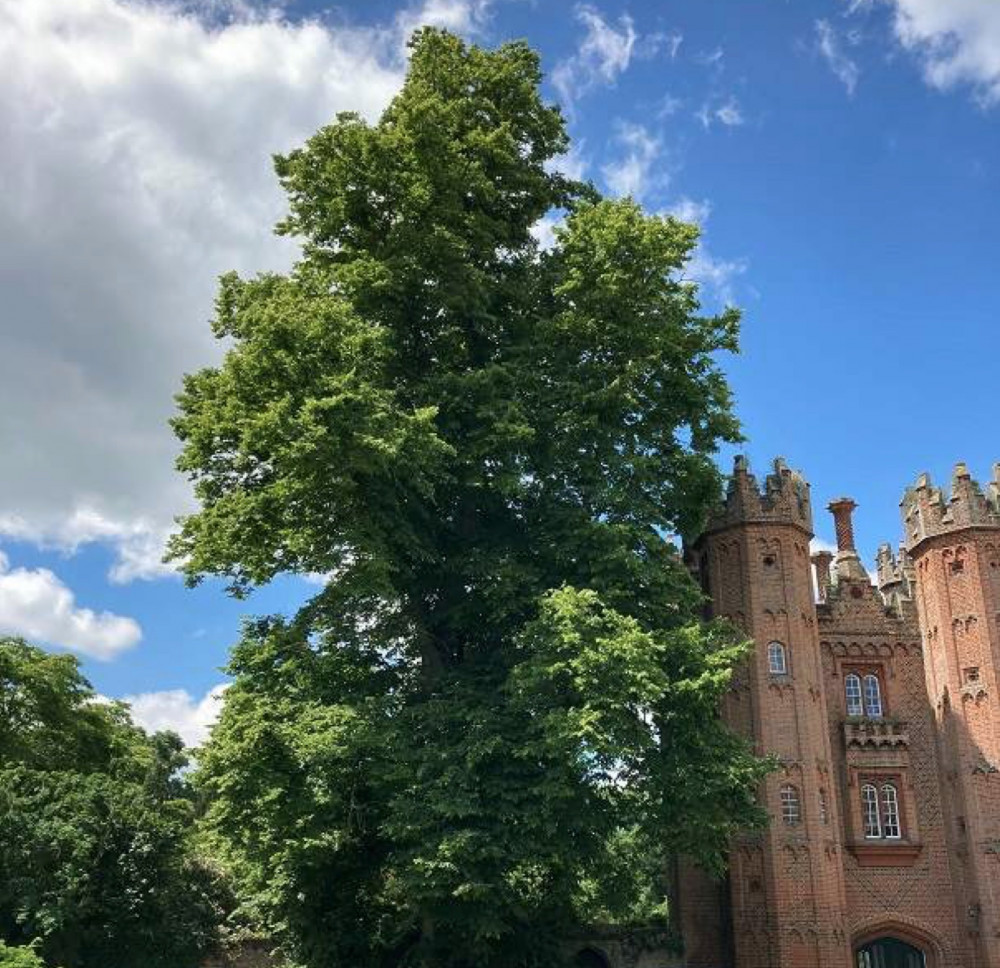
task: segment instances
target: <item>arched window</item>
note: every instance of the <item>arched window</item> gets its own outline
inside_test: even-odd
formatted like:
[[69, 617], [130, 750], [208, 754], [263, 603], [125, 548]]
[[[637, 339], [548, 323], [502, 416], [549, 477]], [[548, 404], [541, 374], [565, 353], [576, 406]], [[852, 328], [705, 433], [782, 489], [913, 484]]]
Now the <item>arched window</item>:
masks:
[[855, 673], [851, 673], [846, 676], [844, 681], [845, 685], [847, 716], [862, 716], [864, 712], [862, 700], [861, 681], [860, 676]]
[[897, 789], [892, 783], [886, 783], [881, 787], [882, 825], [882, 831], [884, 838], [897, 839], [901, 837], [901, 832]]
[[882, 831], [879, 813], [878, 793], [874, 784], [864, 784], [861, 789], [861, 794], [864, 829], [864, 836], [869, 839], [876, 839], [882, 837]]
[[801, 821], [801, 809], [799, 793], [795, 786], [789, 784], [781, 787], [780, 792], [780, 799], [782, 819], [784, 823], [791, 826], [798, 825]]
[[825, 825], [829, 822], [827, 798], [825, 789], [821, 788], [818, 793], [819, 817], [821, 823]]
[[882, 704], [879, 677], [874, 674], [867, 674], [864, 678], [864, 700], [865, 714], [870, 717], [875, 718], [881, 718], [882, 714]]
[[774, 641], [768, 644], [768, 664], [770, 673], [776, 675], [782, 675], [787, 674], [788, 669], [787, 664], [787, 658], [785, 646], [779, 642]]

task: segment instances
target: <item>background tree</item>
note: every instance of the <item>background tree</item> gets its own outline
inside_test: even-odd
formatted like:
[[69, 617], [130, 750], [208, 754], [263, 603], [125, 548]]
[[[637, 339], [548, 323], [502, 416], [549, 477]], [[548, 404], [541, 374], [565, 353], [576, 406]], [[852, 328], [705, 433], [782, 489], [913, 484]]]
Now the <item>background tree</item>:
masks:
[[[179, 736], [165, 732], [150, 736], [132, 724], [126, 705], [99, 701], [72, 656], [48, 654], [17, 639], [0, 639], [0, 940], [14, 945], [32, 942], [48, 963], [70, 968], [195, 968], [215, 942], [221, 914], [219, 878], [194, 858], [188, 841], [195, 813], [189, 788], [176, 772], [187, 763]], [[34, 955], [19, 948], [0, 954], [0, 964], [32, 965]]]
[[[406, 83], [376, 125], [346, 113], [275, 165], [291, 206], [278, 231], [302, 239], [302, 257], [290, 274], [221, 279], [213, 331], [229, 345], [223, 364], [186, 377], [174, 425], [200, 505], [171, 546], [191, 580], [221, 574], [238, 595], [284, 571], [325, 574], [326, 587], [294, 618], [250, 622], [232, 660], [233, 685], [201, 767], [212, 834], [241, 888], [245, 908], [305, 966], [553, 966], [565, 934], [596, 918], [663, 915], [663, 861], [679, 850], [716, 864], [733, 829], [756, 818], [752, 794], [762, 767], [717, 721], [716, 706], [740, 651], [725, 632], [698, 624], [700, 597], [666, 535], [696, 529], [720, 485], [712, 452], [739, 434], [717, 355], [737, 348], [738, 314], [700, 315], [696, 286], [683, 277], [698, 231], [671, 218], [646, 216], [632, 200], [609, 200], [552, 168], [568, 143], [561, 114], [541, 101], [538, 57], [522, 42], [485, 52], [441, 31], [417, 33]], [[531, 227], [555, 208], [567, 215], [552, 251], [539, 251]]]
[[34, 951], [28, 947], [8, 947], [0, 940], [0, 968], [45, 968], [44, 964]]

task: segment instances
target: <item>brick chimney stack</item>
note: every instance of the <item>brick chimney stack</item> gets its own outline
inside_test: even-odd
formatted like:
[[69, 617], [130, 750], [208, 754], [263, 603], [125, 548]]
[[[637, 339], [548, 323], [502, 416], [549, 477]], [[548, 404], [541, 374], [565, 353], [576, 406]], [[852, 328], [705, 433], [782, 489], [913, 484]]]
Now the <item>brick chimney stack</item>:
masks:
[[811, 561], [815, 569], [817, 586], [820, 602], [827, 602], [831, 581], [831, 565], [835, 556], [829, 551], [822, 550], [811, 554]]
[[828, 507], [834, 518], [838, 552], [855, 551], [852, 515], [857, 506], [851, 498], [843, 497], [831, 502]]
[[864, 567], [856, 550], [853, 527], [853, 513], [857, 506], [853, 500], [847, 497], [834, 499], [828, 506], [828, 510], [833, 514], [838, 549], [835, 559], [836, 572], [838, 580], [846, 580], [870, 583], [869, 575]]

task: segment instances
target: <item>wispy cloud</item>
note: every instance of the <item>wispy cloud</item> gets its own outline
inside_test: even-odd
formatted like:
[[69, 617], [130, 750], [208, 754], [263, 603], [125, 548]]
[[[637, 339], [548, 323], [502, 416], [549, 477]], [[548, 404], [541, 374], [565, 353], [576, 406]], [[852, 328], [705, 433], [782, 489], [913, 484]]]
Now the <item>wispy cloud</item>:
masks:
[[737, 303], [735, 288], [736, 281], [747, 272], [749, 265], [746, 259], [741, 258], [729, 259], [720, 259], [711, 253], [703, 241], [698, 247], [688, 267], [688, 275], [717, 299], [727, 304]]
[[629, 195], [639, 200], [653, 189], [664, 189], [670, 178], [662, 168], [653, 168], [663, 151], [663, 142], [643, 125], [619, 121], [615, 141], [622, 151], [620, 157], [602, 167], [603, 178], [611, 192], [620, 195]]
[[636, 58], [645, 59], [652, 58], [663, 52], [671, 60], [676, 59], [684, 40], [683, 34], [678, 31], [668, 32], [664, 31], [643, 35], [637, 42], [634, 49]]
[[705, 66], [717, 68], [721, 69], [724, 64], [724, 51], [722, 47], [717, 47], [710, 50], [700, 51], [694, 55], [695, 62]]
[[815, 23], [817, 49], [833, 73], [846, 89], [849, 95], [854, 95], [860, 76], [860, 69], [855, 61], [847, 54], [843, 39], [838, 32], [829, 21], [821, 19]]
[[687, 267], [687, 276], [696, 283], [713, 299], [726, 304], [734, 304], [738, 301], [736, 297], [736, 281], [749, 270], [748, 260], [741, 258], [722, 259], [713, 254], [706, 240], [705, 229], [713, 208], [708, 199], [697, 200], [683, 195], [663, 209], [661, 214], [672, 216], [682, 221], [698, 224], [703, 232], [693, 256]]
[[556, 66], [552, 74], [552, 81], [565, 103], [569, 105], [595, 87], [612, 84], [628, 67], [633, 57], [638, 37], [632, 18], [626, 14], [621, 16], [616, 23], [608, 21], [596, 7], [585, 3], [576, 7], [576, 17], [584, 26], [585, 32], [574, 54]]
[[567, 177], [576, 180], [585, 179], [590, 163], [586, 155], [586, 139], [580, 139], [572, 143], [569, 151], [550, 160], [546, 165], [547, 170], [561, 173]]
[[721, 103], [714, 103], [706, 102], [695, 115], [705, 129], [710, 128], [713, 124], [718, 123], [726, 127], [734, 127], [741, 126], [746, 122], [741, 107], [735, 97], [730, 97]]
[[711, 213], [711, 203], [706, 199], [696, 200], [683, 195], [666, 208], [663, 213], [671, 216], [681, 221], [703, 225], [708, 219]]

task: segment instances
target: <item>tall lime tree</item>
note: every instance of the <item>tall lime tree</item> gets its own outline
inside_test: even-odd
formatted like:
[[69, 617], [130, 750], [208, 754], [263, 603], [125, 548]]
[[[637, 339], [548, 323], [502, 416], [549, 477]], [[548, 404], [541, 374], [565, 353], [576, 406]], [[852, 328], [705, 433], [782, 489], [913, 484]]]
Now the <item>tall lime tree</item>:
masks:
[[[737, 348], [738, 312], [702, 315], [696, 286], [683, 276], [698, 230], [566, 178], [552, 164], [569, 146], [561, 113], [541, 100], [538, 56], [522, 42], [484, 51], [442, 31], [417, 32], [406, 82], [376, 125], [346, 113], [275, 165], [291, 207], [278, 232], [301, 239], [302, 256], [290, 274], [222, 278], [213, 326], [229, 349], [221, 366], [187, 376], [173, 424], [200, 504], [171, 546], [190, 580], [223, 575], [238, 596], [284, 572], [325, 576], [325, 587], [295, 616], [250, 622], [232, 658], [233, 687], [201, 764], [211, 831], [242, 892], [244, 907], [303, 966], [479, 968], [559, 965], [565, 939], [591, 922], [663, 915], [665, 859], [679, 851], [716, 864], [734, 827], [754, 820], [753, 791], [762, 767], [716, 720], [717, 703], [740, 651], [723, 632], [698, 624], [700, 597], [666, 535], [695, 529], [720, 486], [712, 453], [739, 434], [718, 355]], [[566, 214], [552, 249], [540, 251], [531, 228], [555, 209]]]

